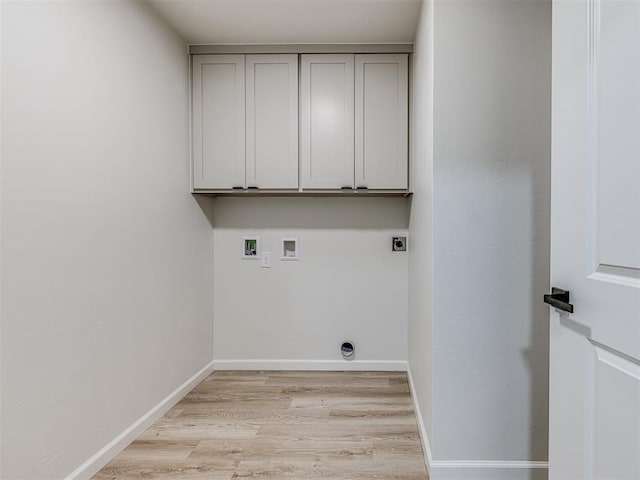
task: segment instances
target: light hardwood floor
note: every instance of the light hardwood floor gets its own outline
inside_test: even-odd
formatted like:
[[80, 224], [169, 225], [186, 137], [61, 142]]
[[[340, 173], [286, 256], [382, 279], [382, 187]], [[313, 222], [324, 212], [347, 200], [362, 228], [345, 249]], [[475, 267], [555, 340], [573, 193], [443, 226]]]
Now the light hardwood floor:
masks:
[[222, 371], [213, 373], [96, 475], [95, 480], [118, 479], [197, 479], [224, 480], [248, 478], [293, 479], [369, 479], [426, 480], [427, 476], [406, 375], [399, 372], [339, 372]]

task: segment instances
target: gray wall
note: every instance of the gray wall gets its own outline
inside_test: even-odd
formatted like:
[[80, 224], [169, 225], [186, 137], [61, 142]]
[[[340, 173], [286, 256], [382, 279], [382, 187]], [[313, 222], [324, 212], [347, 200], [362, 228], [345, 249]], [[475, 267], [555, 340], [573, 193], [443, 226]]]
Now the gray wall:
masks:
[[[432, 264], [429, 257], [417, 258], [413, 278], [427, 277], [423, 284], [410, 284], [409, 356], [425, 418], [433, 418], [427, 426], [434, 461], [530, 461], [547, 459], [548, 310], [540, 300], [549, 287], [550, 99], [551, 2], [540, 0], [435, 1], [433, 7], [433, 172], [427, 155], [415, 152], [416, 191], [411, 219], [414, 249], [433, 249]], [[424, 68], [415, 69], [416, 92], [429, 87], [430, 79]], [[433, 289], [433, 303], [417, 310], [421, 288]], [[432, 245], [424, 221], [433, 214]], [[429, 107], [423, 99], [416, 104], [418, 118]], [[430, 133], [416, 130], [415, 141], [418, 146]], [[419, 41], [415, 50], [428, 49], [428, 41]], [[430, 37], [423, 21], [419, 38]], [[431, 205], [428, 198], [429, 185], [434, 185]]]
[[[215, 270], [214, 293], [214, 350], [217, 368], [222, 361], [234, 367], [247, 366], [246, 361], [253, 361], [251, 367], [261, 369], [274, 367], [265, 361], [279, 361], [288, 368], [321, 368], [397, 368], [403, 366], [407, 353], [407, 274], [409, 255], [405, 252], [392, 252], [391, 245], [393, 235], [407, 235], [408, 201], [404, 198], [349, 198], [215, 198], [213, 209]], [[260, 261], [240, 258], [243, 235], [260, 237], [260, 250], [272, 252], [272, 268], [260, 268]], [[280, 261], [281, 237], [299, 238], [301, 257], [299, 261]], [[345, 339], [356, 343], [356, 361], [343, 362], [339, 347]]]
[[433, 2], [424, 2], [421, 10], [412, 60], [411, 145], [410, 155], [411, 165], [412, 198], [409, 231], [410, 239], [409, 246], [410, 260], [409, 264], [408, 317], [408, 361], [414, 390], [415, 400], [419, 404], [420, 420], [428, 436], [432, 438], [433, 416], [433, 262], [433, 124], [434, 38], [433, 34], [434, 6]]
[[212, 228], [189, 193], [188, 144], [188, 67], [185, 43], [142, 1], [64, 2], [2, 2], [2, 161], [1, 170], [2, 386], [2, 479], [62, 479], [212, 360], [213, 270]]

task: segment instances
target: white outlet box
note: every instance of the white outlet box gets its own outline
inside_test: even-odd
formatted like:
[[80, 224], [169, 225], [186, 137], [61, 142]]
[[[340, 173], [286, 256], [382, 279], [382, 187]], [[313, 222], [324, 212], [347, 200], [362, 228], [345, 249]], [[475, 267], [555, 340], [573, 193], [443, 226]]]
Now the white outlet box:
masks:
[[259, 236], [243, 236], [241, 248], [242, 248], [241, 259], [252, 259], [257, 260], [259, 257]]
[[260, 259], [260, 264], [261, 268], [270, 268], [271, 266], [271, 252], [262, 252]]
[[299, 258], [299, 241], [297, 237], [281, 237], [281, 260], [288, 261], [297, 261]]

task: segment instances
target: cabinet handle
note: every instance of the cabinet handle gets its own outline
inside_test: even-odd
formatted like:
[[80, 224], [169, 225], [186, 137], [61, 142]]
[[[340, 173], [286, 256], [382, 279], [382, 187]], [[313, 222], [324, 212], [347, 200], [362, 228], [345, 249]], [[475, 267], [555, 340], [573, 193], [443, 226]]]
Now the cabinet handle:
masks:
[[344, 190], [353, 190], [353, 187], [349, 186], [342, 186], [341, 189]]
[[369, 188], [366, 186], [357, 186], [356, 189], [359, 190], [366, 190]]
[[235, 190], [242, 190], [245, 188], [242, 186], [233, 186], [232, 189]]
[[254, 190], [256, 190], [260, 187], [256, 186], [248, 186], [247, 189]]

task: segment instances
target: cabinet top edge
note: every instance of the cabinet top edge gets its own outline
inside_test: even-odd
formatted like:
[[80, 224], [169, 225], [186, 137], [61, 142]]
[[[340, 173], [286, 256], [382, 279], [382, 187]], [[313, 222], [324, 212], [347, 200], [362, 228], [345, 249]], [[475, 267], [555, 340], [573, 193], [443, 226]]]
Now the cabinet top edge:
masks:
[[202, 54], [252, 54], [285, 53], [301, 54], [312, 53], [413, 53], [415, 46], [411, 43], [390, 43], [388, 44], [197, 44], [189, 45], [189, 54], [195, 55]]

